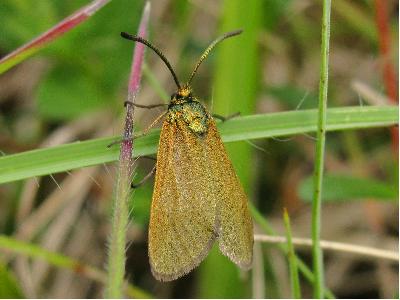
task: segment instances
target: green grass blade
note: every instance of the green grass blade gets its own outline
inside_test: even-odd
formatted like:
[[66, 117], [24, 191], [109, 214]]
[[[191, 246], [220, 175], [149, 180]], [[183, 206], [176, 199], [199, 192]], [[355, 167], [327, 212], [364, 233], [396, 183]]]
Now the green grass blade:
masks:
[[8, 270], [6, 266], [1, 260], [0, 262], [0, 299], [7, 299], [5, 298], [14, 299], [21, 299], [25, 298], [20, 286], [17, 280], [14, 275], [9, 268]]
[[324, 274], [323, 253], [319, 243], [320, 239], [321, 223], [321, 205], [324, 164], [325, 146], [327, 126], [327, 112], [328, 90], [329, 53], [330, 27], [331, 0], [323, 0], [323, 7], [321, 45], [321, 62], [320, 71], [319, 94], [317, 133], [316, 132], [317, 140], [315, 147], [314, 185], [314, 194], [312, 206], [311, 234], [313, 242], [312, 250], [313, 256], [313, 268], [315, 280], [314, 283], [314, 298], [322, 298], [324, 287]]
[[70, 31], [80, 24], [88, 19], [96, 12], [109, 2], [111, 0], [95, 0], [81, 8], [61, 21], [50, 29], [4, 57], [0, 59], [0, 75], [12, 67], [20, 63], [50, 43], [55, 41], [61, 37], [64, 34]]
[[[121, 137], [104, 138], [72, 143], [50, 148], [40, 149], [0, 157], [0, 183], [4, 183], [39, 176], [115, 161], [118, 159], [119, 151], [118, 145], [107, 149], [108, 144]], [[301, 110], [268, 114], [245, 116], [232, 119], [224, 123], [219, 123], [219, 128], [222, 138], [226, 142], [284, 136], [316, 131], [317, 110]], [[390, 126], [398, 123], [398, 107], [390, 106], [373, 106], [371, 107], [348, 107], [327, 109], [327, 131]], [[136, 141], [136, 156], [155, 154], [158, 144], [159, 130], [155, 130]]]
[[292, 241], [292, 234], [288, 212], [287, 212], [285, 208], [284, 212], [283, 217], [286, 230], [287, 243], [287, 247], [288, 251], [287, 253], [289, 265], [291, 283], [292, 293], [292, 297], [295, 299], [300, 299], [301, 297], [301, 291], [298, 270], [298, 266], [296, 257], [293, 244]]
[[[250, 210], [253, 217], [255, 221], [266, 234], [271, 235], [276, 235], [276, 233], [272, 226], [269, 223], [257, 209], [255, 206], [250, 203]], [[299, 270], [307, 281], [313, 284], [315, 279], [314, 280], [314, 275], [310, 269], [300, 258], [296, 256], [296, 260]], [[325, 298], [332, 299], [336, 297], [329, 289], [325, 287], [324, 294]], [[275, 246], [280, 249], [283, 253], [287, 253], [288, 249], [286, 244], [276, 244]]]
[[[20, 241], [4, 235], [0, 235], [0, 250], [23, 255], [31, 258], [43, 260], [50, 264], [59, 268], [67, 269], [78, 274], [82, 275], [102, 283], [106, 283], [106, 274], [98, 269], [95, 268], [70, 257], [54, 252], [49, 251], [31, 243]], [[130, 297], [139, 298], [152, 298], [149, 294], [142, 290], [127, 283], [126, 290]]]

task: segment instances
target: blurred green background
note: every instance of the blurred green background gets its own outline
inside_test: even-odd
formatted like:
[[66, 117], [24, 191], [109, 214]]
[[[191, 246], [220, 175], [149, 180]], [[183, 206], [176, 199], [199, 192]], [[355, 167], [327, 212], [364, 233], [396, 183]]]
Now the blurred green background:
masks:
[[[228, 0], [222, 1], [176, 0], [152, 2], [149, 39], [163, 51], [175, 68], [181, 81], [187, 78], [205, 47], [221, 33], [242, 27], [244, 34], [219, 45], [204, 63], [193, 81], [194, 93], [215, 113], [223, 115], [239, 112], [243, 115], [301, 109], [316, 108], [319, 79], [321, 2], [314, 0]], [[119, 37], [121, 30], [135, 34], [145, 1], [113, 0], [88, 20], [21, 64], [0, 76], [0, 150], [9, 154], [61, 143], [120, 134], [123, 123], [123, 109], [131, 63], [133, 44]], [[0, 186], [0, 232], [37, 243], [47, 248], [76, 257], [100, 267], [104, 265], [115, 174], [115, 164], [89, 168], [86, 174], [78, 171], [30, 180]], [[398, 166], [388, 128], [328, 133], [326, 151], [327, 193], [323, 209], [323, 238], [358, 244], [384, 245], [394, 248], [398, 243]], [[147, 255], [147, 227], [152, 189], [152, 181], [135, 191], [128, 237], [132, 244], [127, 251], [127, 279], [155, 297], [171, 298], [184, 297], [219, 298], [290, 297], [288, 269], [285, 256], [266, 244], [256, 246], [256, 268], [244, 274], [215, 248], [204, 263], [192, 273], [172, 283], [158, 283], [150, 273]], [[283, 235], [282, 208], [286, 207], [291, 214], [294, 236], [309, 237], [314, 138], [310, 134], [285, 138], [232, 143], [227, 146], [232, 161], [250, 199], [279, 231]], [[350, 1], [334, 0], [332, 10], [329, 106], [374, 105], [386, 101], [376, 27], [374, 1]], [[326, 254], [326, 283], [338, 297], [392, 298], [398, 289], [398, 264], [333, 253]], [[56, 0], [1, 0], [0, 5], [0, 55], [3, 56], [43, 32], [88, 2], [81, 0], [68, 1]], [[34, 261], [19, 258], [9, 264], [2, 278], [13, 276], [25, 297], [101, 297], [102, 287], [88, 280]], [[143, 104], [158, 103], [174, 91], [174, 83], [164, 65], [151, 51], [147, 51], [142, 87], [137, 102]], [[398, 1], [387, 1], [389, 12], [392, 63], [398, 71]], [[36, 217], [35, 212], [50, 202], [47, 215], [40, 215], [45, 226], [27, 238], [21, 230], [21, 224]], [[147, 127], [161, 111], [137, 110], [135, 125], [140, 129]], [[153, 161], [139, 160], [136, 181], [152, 168]], [[303, 295], [311, 297], [309, 284], [302, 278]], [[310, 251], [302, 248], [298, 253], [310, 264]], [[12, 291], [6, 291], [4, 296], [18, 296]], [[67, 184], [75, 179], [83, 184]], [[61, 199], [55, 209], [54, 198]]]

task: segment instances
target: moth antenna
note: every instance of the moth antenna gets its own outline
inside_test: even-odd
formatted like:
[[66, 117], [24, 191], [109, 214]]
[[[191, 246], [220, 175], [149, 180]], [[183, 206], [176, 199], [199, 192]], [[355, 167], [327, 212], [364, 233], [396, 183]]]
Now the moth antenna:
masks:
[[121, 32], [121, 36], [126, 39], [141, 43], [152, 49], [162, 60], [164, 62], [171, 73], [176, 84], [179, 90], [181, 86], [177, 77], [171, 65], [167, 59], [164, 55], [160, 50], [145, 39], [139, 36], [129, 34], [125, 32]]
[[215, 46], [222, 41], [228, 38], [241, 34], [244, 31], [240, 29], [230, 32], [226, 33], [214, 40], [207, 48], [203, 53], [200, 58], [195, 67], [189, 78], [188, 82], [187, 82], [186, 86], [189, 86], [191, 82], [199, 67], [204, 60]]

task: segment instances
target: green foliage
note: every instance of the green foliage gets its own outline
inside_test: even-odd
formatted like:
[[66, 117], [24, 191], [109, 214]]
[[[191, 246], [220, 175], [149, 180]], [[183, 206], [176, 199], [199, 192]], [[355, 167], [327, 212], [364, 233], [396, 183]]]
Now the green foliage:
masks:
[[[395, 183], [389, 183], [369, 178], [362, 178], [354, 176], [350, 176], [345, 174], [326, 174], [324, 178], [322, 201], [327, 202], [342, 202], [358, 200], [365, 200], [394, 201], [398, 201], [398, 188]], [[313, 186], [312, 177], [308, 177], [300, 183], [299, 192], [299, 197], [305, 201], [310, 202], [312, 198], [312, 190]]]
[[276, 98], [279, 102], [283, 104], [287, 107], [293, 110], [300, 109], [307, 109], [316, 108], [317, 104], [317, 95], [313, 94], [306, 90], [295, 86], [272, 86], [266, 89], [266, 93]]
[[262, 21], [263, 21], [265, 27], [271, 30], [277, 26], [279, 22], [282, 18], [287, 12], [287, 8], [291, 3], [294, 0], [269, 0], [268, 2], [264, 1], [262, 2], [263, 8], [262, 6], [263, 13], [265, 16]]
[[[131, 45], [118, 38], [119, 32], [123, 30], [130, 30], [137, 27], [143, 1], [118, 0], [109, 2], [106, 12], [100, 10], [95, 16], [50, 44], [44, 51], [49, 64], [49, 70], [47, 75], [39, 86], [34, 97], [38, 102], [38, 108], [39, 116], [44, 120], [56, 121], [73, 119], [85, 113], [107, 107], [113, 106], [129, 72], [132, 49]], [[72, 12], [80, 7], [78, 2], [82, 5], [87, 3], [87, 1], [76, 1], [72, 4], [61, 1], [44, 0], [39, 3], [22, 1], [7, 1], [3, 3], [4, 9], [0, 9], [0, 16], [4, 22], [0, 43], [10, 51], [32, 39], [52, 26]], [[46, 18], [41, 18], [37, 16], [46, 16]], [[21, 33], [16, 34], [19, 28]], [[121, 103], [119, 98], [117, 104]]]
[[70, 67], [63, 70], [63, 67], [59, 67], [50, 72], [47, 78], [39, 87], [37, 92], [38, 102], [38, 113], [43, 119], [54, 120], [64, 120], [73, 119], [77, 117], [107, 105], [106, 100], [102, 95], [94, 83], [87, 79], [88, 75], [83, 72], [72, 71]]
[[[38, 2], [5, 0], [0, 2], [0, 17], [2, 21], [2, 34], [0, 37], [0, 44], [9, 52], [41, 33], [45, 31], [59, 20], [56, 11], [54, 3], [56, 1], [46, 0]], [[41, 18], [37, 16], [47, 16]]]
[[[133, 191], [128, 203], [128, 209], [130, 213], [129, 217], [135, 222], [135, 226], [136, 225], [142, 226], [143, 230], [147, 230], [147, 225], [149, 221], [150, 214], [150, 210], [152, 194], [153, 190], [152, 180], [148, 180], [148, 181], [139, 188], [138, 188]], [[140, 181], [146, 174], [140, 168], [134, 173], [136, 174], [133, 178], [133, 182], [136, 183]]]
[[0, 299], [11, 298], [19, 298], [17, 299], [25, 298], [17, 281], [14, 277], [10, 270], [6, 268], [6, 267], [0, 260]]

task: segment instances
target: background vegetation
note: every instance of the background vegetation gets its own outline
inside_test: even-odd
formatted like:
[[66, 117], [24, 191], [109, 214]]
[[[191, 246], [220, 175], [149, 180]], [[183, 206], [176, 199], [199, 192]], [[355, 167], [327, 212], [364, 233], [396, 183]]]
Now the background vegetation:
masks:
[[[118, 149], [107, 150], [105, 146], [111, 139], [95, 140], [95, 138], [115, 136], [122, 132], [127, 84], [134, 45], [118, 37], [121, 31], [136, 33], [145, 1], [113, 0], [88, 20], [56, 40], [35, 55], [0, 75], [0, 148], [4, 156], [0, 163], [0, 221], [0, 297], [102, 297], [106, 256], [116, 172]], [[295, 113], [234, 120], [220, 129], [226, 140], [235, 141], [227, 145], [228, 151], [248, 195], [260, 215], [265, 218], [279, 235], [286, 236], [283, 209], [289, 212], [292, 237], [310, 237], [311, 207], [315, 136], [304, 124], [317, 118], [300, 111], [318, 107], [322, 1], [306, 0], [197, 1], [176, 0], [172, 1], [153, 1], [150, 18], [150, 40], [160, 48], [174, 65], [181, 80], [185, 80], [205, 47], [220, 33], [239, 28], [245, 29], [243, 34], [218, 46], [202, 66], [193, 83], [195, 92], [213, 112], [224, 115], [240, 111], [242, 115], [265, 114], [291, 110]], [[334, 0], [332, 4], [330, 73], [328, 107], [362, 106], [362, 112], [354, 111], [348, 126], [334, 127], [347, 121], [345, 117], [334, 119], [332, 128], [350, 130], [330, 132], [327, 136], [321, 228], [323, 239], [398, 251], [398, 146], [393, 129], [381, 126], [396, 123], [397, 110], [386, 107], [399, 97], [390, 93], [390, 79], [383, 67], [398, 71], [398, 3], [394, 1], [356, 1]], [[126, 277], [132, 285], [126, 295], [140, 297], [290, 297], [294, 262], [274, 244], [255, 243], [255, 266], [251, 272], [242, 273], [215, 249], [198, 269], [173, 283], [158, 283], [150, 273], [147, 255], [147, 226], [153, 184], [151, 180], [134, 193], [128, 230]], [[398, 297], [398, 261], [328, 250], [325, 254], [325, 284], [336, 297]], [[3, 56], [35, 37], [87, 3], [83, 0], [69, 1], [54, 0], [26, 1], [3, 0], [0, 4], [1, 21], [0, 52]], [[138, 103], [150, 104], [168, 100], [175, 87], [170, 75], [160, 60], [148, 51]], [[382, 24], [376, 16], [381, 4], [387, 5], [390, 48], [387, 57], [382, 51]], [[147, 127], [160, 112], [137, 109], [134, 126], [139, 130]], [[158, 135], [152, 134], [137, 143], [138, 154], [154, 153]], [[136, 182], [152, 168], [153, 161], [138, 160]], [[53, 151], [33, 153], [25, 151], [84, 140], [90, 142], [64, 146]], [[310, 247], [295, 248], [298, 256], [311, 267], [312, 261]], [[312, 297], [312, 288], [306, 276], [300, 275], [302, 297]], [[257, 233], [265, 233], [265, 226], [256, 227]], [[82, 169], [58, 172], [89, 165]], [[9, 156], [18, 152], [26, 156]]]

